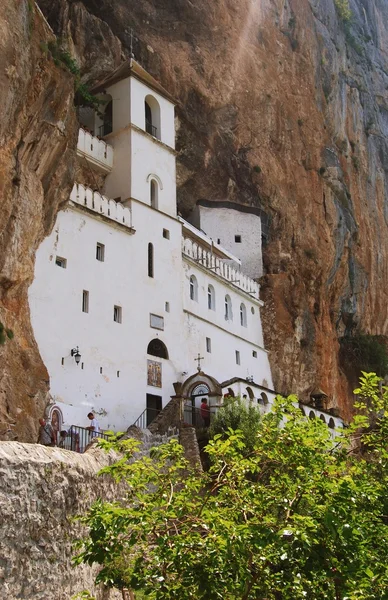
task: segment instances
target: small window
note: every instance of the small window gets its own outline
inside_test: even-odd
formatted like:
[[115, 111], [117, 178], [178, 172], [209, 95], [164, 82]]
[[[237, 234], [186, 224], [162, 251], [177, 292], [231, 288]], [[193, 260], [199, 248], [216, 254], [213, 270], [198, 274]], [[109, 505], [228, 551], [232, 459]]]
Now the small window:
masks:
[[225, 320], [228, 321], [232, 321], [233, 319], [232, 310], [232, 306], [231, 299], [229, 295], [226, 295], [225, 298]]
[[257, 358], [257, 351], [253, 350], [252, 352], [252, 356], [255, 358]]
[[153, 244], [149, 242], [148, 247], [148, 276], [152, 278], [154, 277], [154, 255]]
[[170, 310], [170, 304], [169, 302], [165, 302], [165, 312], [168, 312], [169, 314]]
[[115, 305], [114, 308], [113, 318], [114, 322], [121, 323], [122, 323], [122, 307], [118, 306]]
[[120, 376], [120, 371], [116, 371], [118, 372], [116, 374], [118, 379]]
[[190, 278], [190, 299], [196, 301], [198, 301], [198, 285], [196, 277], [193, 274]]
[[215, 311], [215, 291], [213, 286], [209, 284], [208, 289], [208, 309], [211, 310]]
[[211, 353], [211, 339], [207, 337], [206, 338], [206, 351], [209, 353]]
[[61, 361], [61, 365], [64, 366], [64, 357], [62, 357]]
[[240, 322], [241, 326], [246, 327], [247, 327], [247, 313], [245, 305], [242, 303], [241, 302], [240, 309]]
[[241, 364], [240, 353], [241, 352], [236, 350], [235, 352], [236, 364], [239, 365]]
[[255, 310], [254, 307], [251, 307], [251, 314], [255, 314]]
[[57, 256], [56, 259], [55, 264], [60, 267], [62, 268], [66, 268], [67, 266], [67, 260], [64, 258]]
[[104, 373], [103, 372], [103, 368], [101, 366], [100, 368], [100, 374]]
[[217, 240], [217, 244], [221, 244], [221, 241], [219, 237]]
[[235, 243], [240, 243], [242, 242], [241, 235], [235, 235]]
[[166, 229], [163, 229], [163, 238], [168, 239], [169, 241], [170, 237], [170, 231]]
[[89, 312], [89, 292], [84, 290], [82, 296], [82, 312], [87, 313]]
[[104, 262], [105, 248], [104, 244], [98, 243], [97, 242], [96, 249], [96, 259], [101, 262]]

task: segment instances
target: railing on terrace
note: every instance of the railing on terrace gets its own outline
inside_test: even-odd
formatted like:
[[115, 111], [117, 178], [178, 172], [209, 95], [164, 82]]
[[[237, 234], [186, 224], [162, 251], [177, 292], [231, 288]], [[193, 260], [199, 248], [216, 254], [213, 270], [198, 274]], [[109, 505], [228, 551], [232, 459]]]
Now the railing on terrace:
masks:
[[94, 136], [89, 132], [82, 128], [80, 128], [78, 137], [77, 150], [79, 155], [83, 156], [88, 160], [89, 158], [90, 163], [104, 172], [111, 172], [113, 165], [113, 147], [109, 145], [103, 140], [101, 140]]
[[84, 453], [86, 449], [94, 439], [98, 438], [103, 439], [109, 439], [109, 436], [101, 432], [97, 433], [88, 429], [78, 426], [72, 425], [67, 432], [61, 432], [58, 447], [80, 453]]
[[154, 137], [157, 138], [157, 127], [153, 125], [152, 124], [149, 120], [146, 120], [146, 132], [150, 134]]
[[133, 424], [133, 425], [138, 427], [141, 429], [146, 429], [158, 415], [161, 411], [162, 410], [150, 408], [146, 408], [136, 420]]
[[103, 123], [99, 128], [99, 134], [100, 136], [104, 136], [109, 134], [112, 132], [113, 128], [112, 122], [105, 122], [107, 123]]
[[213, 252], [205, 248], [195, 241], [188, 237], [184, 237], [182, 241], [182, 253], [231, 283], [235, 286], [259, 300], [259, 284], [249, 277], [245, 275], [239, 270], [226, 262], [215, 256]]
[[98, 192], [96, 192], [85, 186], [75, 183], [70, 196], [70, 200], [76, 203], [117, 222], [129, 228], [132, 226], [131, 211], [128, 207], [125, 207], [111, 199], [109, 199]]

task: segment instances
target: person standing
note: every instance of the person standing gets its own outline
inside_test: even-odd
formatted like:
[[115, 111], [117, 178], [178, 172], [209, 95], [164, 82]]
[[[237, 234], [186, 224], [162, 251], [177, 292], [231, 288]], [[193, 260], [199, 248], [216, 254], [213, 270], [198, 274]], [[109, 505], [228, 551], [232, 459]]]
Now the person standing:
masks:
[[95, 417], [94, 413], [91, 412], [87, 415], [91, 422], [90, 421], [90, 426], [86, 427], [90, 432], [91, 430], [91, 435], [92, 437], [96, 437], [100, 431], [99, 424], [96, 418]]
[[206, 398], [202, 398], [200, 409], [200, 413], [204, 423], [204, 427], [208, 428], [210, 425], [210, 408], [207, 403], [207, 399]]
[[39, 421], [40, 426], [39, 430], [38, 441], [37, 443], [39, 443], [43, 445], [52, 447], [56, 446], [56, 442], [55, 435], [54, 431], [50, 423], [46, 422], [42, 417]]

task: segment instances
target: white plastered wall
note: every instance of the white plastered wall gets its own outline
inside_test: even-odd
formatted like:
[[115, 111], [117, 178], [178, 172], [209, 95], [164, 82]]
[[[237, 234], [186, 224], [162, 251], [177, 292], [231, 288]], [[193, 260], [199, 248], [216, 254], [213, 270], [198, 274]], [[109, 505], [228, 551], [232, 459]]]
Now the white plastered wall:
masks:
[[[262, 267], [262, 256], [261, 223], [260, 217], [254, 214], [242, 212], [234, 209], [219, 207], [210, 207], [198, 206], [199, 216], [199, 226], [208, 235], [216, 241], [219, 239], [222, 246], [231, 252], [242, 261], [242, 269], [245, 274], [254, 279], [261, 277], [263, 272]], [[241, 243], [235, 243], [235, 235], [241, 235]]]
[[[199, 354], [204, 357], [203, 370], [211, 375], [221, 382], [233, 377], [253, 377], [256, 382], [272, 388], [272, 380], [268, 356], [263, 346], [263, 338], [260, 317], [260, 303], [251, 298], [233, 286], [216, 277], [211, 271], [202, 268], [189, 259], [183, 259], [183, 308], [185, 315], [185, 330], [187, 337], [190, 357]], [[231, 297], [233, 316], [233, 321], [226, 321], [224, 303], [226, 293]], [[190, 278], [192, 274], [196, 277], [198, 284], [198, 300], [191, 300], [190, 295]], [[214, 286], [216, 302], [214, 311], [208, 308], [208, 296], [207, 292], [209, 283]], [[247, 327], [242, 326], [240, 320], [240, 303], [245, 303], [247, 311]], [[206, 337], [211, 338], [211, 353], [206, 352]], [[240, 352], [240, 365], [236, 364], [236, 351]], [[253, 356], [254, 351], [258, 356]]]
[[[71, 208], [59, 213], [56, 225], [51, 235], [44, 240], [37, 252], [35, 276], [29, 295], [32, 322], [39, 348], [50, 375], [51, 393], [63, 412], [66, 424], [88, 425], [87, 414], [91, 409], [107, 413], [98, 417], [102, 427], [120, 430], [131, 425], [146, 407], [146, 393], [162, 396], [164, 406], [170, 399], [181, 355], [179, 343], [183, 322], [181, 307], [181, 224], [139, 203], [132, 203], [134, 225], [139, 232], [133, 235], [79, 208]], [[168, 348], [169, 360], [148, 357], [162, 363], [162, 388], [147, 386], [147, 345], [155, 337], [161, 339]], [[148, 242], [154, 244], [155, 266], [155, 278], [148, 277]], [[164, 317], [165, 327], [164, 332], [150, 328], [150, 313]], [[105, 262], [96, 261], [96, 242], [105, 244]], [[82, 313], [82, 290], [89, 291], [89, 313]], [[76, 346], [80, 348], [82, 365], [77, 366], [69, 352]], [[113, 305], [122, 306], [122, 324], [113, 321]], [[56, 255], [67, 259], [67, 268], [63, 269], [55, 264]], [[170, 240], [163, 237], [163, 228], [169, 228]], [[170, 313], [165, 313], [165, 301], [170, 303]]]

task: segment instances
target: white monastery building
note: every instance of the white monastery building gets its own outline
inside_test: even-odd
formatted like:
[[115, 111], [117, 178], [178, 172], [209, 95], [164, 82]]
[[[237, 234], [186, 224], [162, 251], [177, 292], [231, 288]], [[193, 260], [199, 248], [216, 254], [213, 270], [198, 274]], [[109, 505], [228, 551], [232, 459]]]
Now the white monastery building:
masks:
[[147, 423], [170, 401], [178, 382], [188, 382], [187, 400], [197, 407], [202, 397], [208, 396], [210, 405], [221, 402], [222, 394], [246, 396], [264, 408], [274, 395], [268, 356], [264, 346], [260, 315], [259, 284], [254, 280], [261, 275], [261, 223], [257, 209], [233, 205], [201, 202], [193, 213], [192, 224], [177, 216], [174, 111], [174, 99], [132, 59], [123, 65], [95, 89], [105, 104], [103, 118], [84, 110], [77, 151], [80, 160], [99, 176], [106, 175], [104, 190], [95, 191], [80, 183], [75, 184], [67, 207], [59, 213], [52, 234], [42, 242], [36, 257], [35, 278], [29, 294], [32, 323], [41, 354], [50, 376], [52, 400], [50, 412], [56, 411], [62, 426], [86, 425], [88, 412], [95, 411], [102, 429], [124, 430], [146, 411]]

